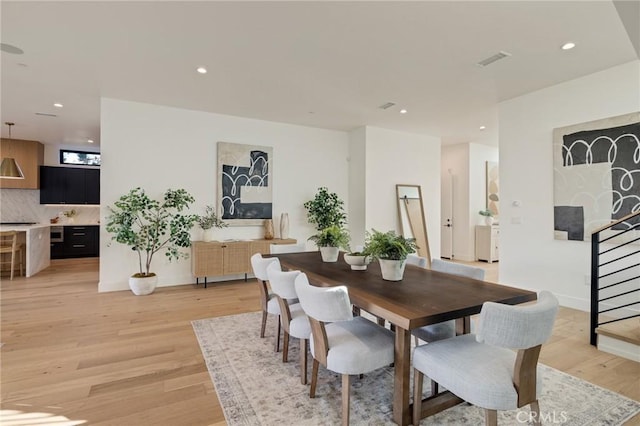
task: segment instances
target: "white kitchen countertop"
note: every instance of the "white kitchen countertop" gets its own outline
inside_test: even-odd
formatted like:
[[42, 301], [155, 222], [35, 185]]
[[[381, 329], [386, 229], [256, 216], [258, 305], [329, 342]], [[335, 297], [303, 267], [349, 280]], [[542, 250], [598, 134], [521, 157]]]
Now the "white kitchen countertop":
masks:
[[52, 224], [40, 223], [39, 224], [27, 225], [0, 225], [0, 231], [27, 231], [32, 229], [36, 229], [46, 227], [50, 227], [51, 225]]

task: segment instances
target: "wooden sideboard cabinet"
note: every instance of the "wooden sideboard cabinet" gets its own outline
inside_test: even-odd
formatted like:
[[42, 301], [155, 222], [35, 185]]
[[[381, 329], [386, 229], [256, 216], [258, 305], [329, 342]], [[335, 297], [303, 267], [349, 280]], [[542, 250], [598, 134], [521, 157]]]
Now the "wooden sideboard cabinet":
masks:
[[245, 281], [248, 274], [252, 272], [250, 258], [254, 253], [270, 254], [270, 244], [296, 244], [296, 239], [276, 239], [266, 240], [262, 239], [260, 240], [236, 241], [214, 241], [210, 242], [198, 241], [193, 241], [191, 247], [192, 273], [196, 278], [196, 283], [199, 283], [199, 278], [204, 278], [204, 284], [206, 289], [208, 277], [219, 277], [227, 275], [245, 274]]
[[475, 240], [476, 259], [486, 261], [489, 263], [499, 260], [499, 226], [495, 225], [476, 225]]

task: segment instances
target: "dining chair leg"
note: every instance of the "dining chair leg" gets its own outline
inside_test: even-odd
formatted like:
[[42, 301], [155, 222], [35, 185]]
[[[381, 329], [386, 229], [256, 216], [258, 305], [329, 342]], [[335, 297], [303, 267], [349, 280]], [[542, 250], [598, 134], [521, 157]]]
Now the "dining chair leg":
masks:
[[539, 404], [538, 400], [537, 400], [530, 403], [530, 409], [532, 414], [533, 412], [533, 419], [534, 425], [540, 425], [542, 424], [540, 418], [540, 411]]
[[279, 314], [277, 317], [277, 330], [275, 342], [275, 352], [279, 352], [280, 348], [280, 344], [281, 324], [281, 319]]
[[497, 426], [497, 411], [495, 410], [485, 409], [485, 425], [488, 426]]
[[307, 361], [308, 343], [308, 339], [300, 339], [300, 363], [301, 363], [300, 367], [301, 375], [301, 384], [306, 385], [307, 383]]
[[431, 379], [431, 396], [434, 396], [438, 394], [439, 392], [439, 387], [438, 383]]
[[422, 401], [423, 375], [423, 373], [416, 369], [414, 369], [414, 379], [413, 412], [413, 425], [419, 425], [421, 417]]
[[283, 342], [283, 362], [288, 362], [289, 337], [290, 338], [289, 334], [285, 329], [284, 333]]
[[312, 369], [312, 373], [310, 389], [310, 398], [315, 398], [315, 395], [317, 383], [318, 370], [319, 366], [319, 363], [314, 357]]
[[349, 426], [350, 404], [350, 390], [351, 378], [349, 374], [343, 374], [342, 377], [342, 426]]
[[11, 265], [10, 280], [13, 280], [14, 275], [15, 263], [15, 250], [11, 255]]
[[263, 338], [265, 337], [265, 333], [267, 317], [267, 311], [262, 311], [262, 319], [261, 326], [260, 337]]

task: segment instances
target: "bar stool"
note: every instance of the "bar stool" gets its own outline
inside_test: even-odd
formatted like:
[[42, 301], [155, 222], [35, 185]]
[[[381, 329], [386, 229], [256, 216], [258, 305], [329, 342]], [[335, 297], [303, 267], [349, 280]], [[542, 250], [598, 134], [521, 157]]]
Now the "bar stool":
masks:
[[17, 244], [17, 232], [13, 231], [4, 231], [0, 233], [0, 255], [11, 253], [11, 258], [10, 262], [3, 261], [2, 264], [9, 263], [11, 264], [10, 280], [13, 280], [14, 273], [15, 269], [16, 257], [19, 257], [18, 263], [20, 274], [22, 277], [24, 268], [23, 257], [23, 246]]

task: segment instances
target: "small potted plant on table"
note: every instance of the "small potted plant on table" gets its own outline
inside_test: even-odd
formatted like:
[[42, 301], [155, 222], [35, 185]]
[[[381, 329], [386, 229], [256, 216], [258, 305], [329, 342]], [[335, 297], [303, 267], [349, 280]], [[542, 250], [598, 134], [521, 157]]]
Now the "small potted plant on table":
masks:
[[485, 219], [485, 224], [490, 226], [491, 225], [494, 223], [493, 214], [493, 213], [490, 209], [479, 210], [479, 215], [483, 216]]
[[406, 258], [408, 254], [416, 252], [417, 247], [414, 239], [409, 239], [397, 234], [393, 231], [389, 231], [385, 233], [372, 229], [371, 233], [367, 232], [364, 251], [374, 259], [379, 261], [383, 279], [390, 281], [400, 281], [403, 277], [406, 262]]
[[322, 230], [308, 239], [314, 241], [320, 249], [321, 255], [324, 262], [336, 262], [338, 258], [340, 249], [347, 250], [350, 238], [349, 233], [343, 228], [336, 225], [332, 225]]

